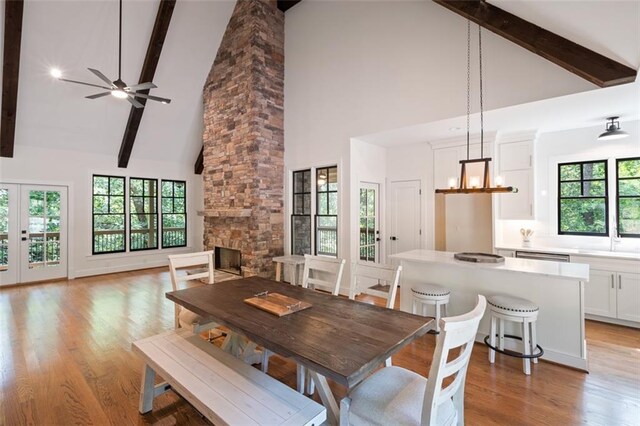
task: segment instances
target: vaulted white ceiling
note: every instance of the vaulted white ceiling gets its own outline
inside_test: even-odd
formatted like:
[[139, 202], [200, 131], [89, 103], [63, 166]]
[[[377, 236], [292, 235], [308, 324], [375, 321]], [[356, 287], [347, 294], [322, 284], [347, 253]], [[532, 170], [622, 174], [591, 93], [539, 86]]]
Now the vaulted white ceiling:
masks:
[[[92, 101], [84, 97], [103, 90], [56, 81], [48, 73], [51, 67], [61, 68], [65, 78], [98, 84], [102, 84], [86, 67], [96, 68], [113, 80], [117, 79], [118, 1], [32, 1], [26, 0], [24, 8], [16, 133], [16, 145], [35, 146], [100, 153], [117, 156], [132, 105], [110, 96]], [[214, 59], [234, 5], [232, 1], [201, 1], [177, 0], [154, 80], [157, 87], [150, 92], [173, 100], [168, 106], [153, 101], [147, 103], [131, 158], [179, 161], [193, 164], [201, 146], [202, 88]], [[122, 79], [131, 86], [138, 81], [158, 8], [158, 1], [125, 1], [123, 5], [123, 50]]]
[[[83, 97], [97, 92], [90, 88], [55, 81], [48, 74], [50, 67], [59, 67], [67, 78], [100, 83], [86, 68], [97, 68], [114, 80], [117, 75], [117, 1], [89, 0], [78, 1], [26, 0], [24, 11], [16, 137], [16, 145], [35, 146], [102, 153], [117, 156], [130, 109], [129, 104], [110, 97], [90, 101]], [[170, 106], [150, 101], [146, 107], [131, 158], [177, 161], [193, 164], [201, 145], [202, 87], [210, 68], [234, 6], [231, 0], [178, 0], [169, 29], [154, 81], [159, 86], [150, 93], [172, 98]], [[640, 1], [526, 1], [492, 0], [495, 5], [636, 69], [640, 66]], [[123, 80], [130, 84], [137, 83], [158, 7], [158, 1], [125, 1], [123, 27]], [[579, 83], [577, 92], [588, 86]], [[0, 19], [0, 37], [4, 30]]]

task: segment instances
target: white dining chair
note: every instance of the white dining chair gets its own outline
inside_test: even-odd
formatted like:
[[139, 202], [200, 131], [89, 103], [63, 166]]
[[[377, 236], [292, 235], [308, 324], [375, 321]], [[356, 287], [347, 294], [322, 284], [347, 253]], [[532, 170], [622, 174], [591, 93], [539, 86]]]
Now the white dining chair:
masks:
[[[371, 295], [385, 299], [385, 305], [389, 310], [394, 308], [402, 267], [401, 265], [396, 266], [380, 264], [375, 264], [356, 262], [352, 262], [349, 296], [350, 300], [355, 300], [355, 296], [361, 293]], [[388, 291], [371, 288], [379, 285], [385, 285], [389, 286]], [[388, 367], [392, 365], [392, 359], [388, 357], [384, 364]]]
[[[345, 263], [344, 259], [331, 258], [322, 256], [314, 256], [305, 254], [305, 262], [304, 266], [302, 287], [307, 288], [329, 291], [335, 296], [339, 295], [340, 285]], [[305, 380], [307, 384], [306, 392], [313, 395], [314, 389], [314, 384], [305, 368], [298, 364], [297, 367], [297, 391], [304, 394], [305, 388]], [[262, 371], [266, 373], [268, 370], [269, 359], [273, 352], [264, 349], [262, 355]]]
[[[171, 280], [173, 291], [180, 290], [180, 283], [195, 280], [200, 280], [207, 284], [214, 284], [214, 272], [213, 251], [206, 251], [202, 252], [172, 255], [168, 256]], [[201, 316], [180, 306], [181, 305], [175, 304], [175, 328], [190, 328], [195, 335], [216, 328], [219, 324], [207, 320]], [[179, 274], [178, 271], [186, 270], [186, 274]]]
[[[436, 346], [428, 379], [414, 372], [395, 366], [382, 368], [358, 385], [341, 401], [340, 416], [340, 425], [388, 425], [392, 424], [413, 425], [464, 425], [464, 385], [468, 366], [479, 323], [485, 311], [486, 303], [485, 297], [479, 294], [477, 305], [472, 311], [460, 316], [444, 318], [440, 320], [442, 332], [436, 337]], [[450, 350], [460, 347], [460, 351], [453, 360], [448, 361]], [[455, 375], [453, 380], [443, 389], [443, 380]]]
[[[357, 294], [363, 293], [383, 298], [386, 300], [386, 307], [392, 309], [394, 308], [402, 267], [401, 265], [395, 266], [380, 264], [370, 264], [358, 262], [352, 262], [349, 298], [353, 300]], [[389, 285], [388, 291], [371, 288], [378, 285]]]
[[313, 256], [305, 253], [305, 262], [304, 266], [302, 287], [328, 291], [335, 295], [339, 294], [341, 280], [345, 263], [344, 259], [326, 257], [322, 256]]

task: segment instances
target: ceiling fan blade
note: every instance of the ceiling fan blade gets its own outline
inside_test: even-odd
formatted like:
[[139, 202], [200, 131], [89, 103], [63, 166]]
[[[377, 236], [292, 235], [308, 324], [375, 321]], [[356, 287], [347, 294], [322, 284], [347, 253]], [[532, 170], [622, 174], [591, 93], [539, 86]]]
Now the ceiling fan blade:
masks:
[[103, 81], [111, 86], [114, 84], [104, 75], [104, 74], [97, 70], [96, 69], [88, 68], [89, 72], [90, 71]]
[[142, 108], [145, 106], [130, 96], [128, 96], [127, 99], [135, 108]]
[[157, 88], [157, 87], [154, 83], [150, 82], [145, 82], [147, 83], [142, 83], [138, 84], [125, 88], [125, 90], [134, 91], [149, 89]]
[[107, 91], [109, 92], [104, 92], [88, 96], [86, 96], [86, 98], [91, 99], [96, 99], [105, 96], [109, 96], [107, 95], [111, 94], [111, 91]]
[[57, 79], [61, 81], [67, 82], [84, 85], [94, 87], [100, 88], [108, 90], [111, 90], [111, 87], [107, 87], [78, 81], [61, 78]]
[[167, 104], [171, 102], [171, 99], [159, 97], [151, 95], [149, 95], [138, 93], [129, 93], [130, 97], [131, 96], [139, 97], [156, 101], [162, 102]]

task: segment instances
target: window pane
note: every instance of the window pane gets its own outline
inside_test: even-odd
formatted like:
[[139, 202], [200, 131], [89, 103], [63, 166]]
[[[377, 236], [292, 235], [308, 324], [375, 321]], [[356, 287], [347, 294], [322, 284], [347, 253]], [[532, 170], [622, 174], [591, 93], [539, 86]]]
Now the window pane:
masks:
[[580, 180], [581, 177], [580, 164], [569, 164], [565, 165], [560, 165], [560, 181], [575, 180]]
[[311, 191], [311, 172], [312, 171], [308, 170], [304, 172], [303, 173], [303, 192], [305, 192], [310, 193]]
[[303, 187], [304, 179], [303, 172], [294, 172], [293, 176], [294, 178], [294, 193], [300, 193], [304, 192]]
[[60, 218], [58, 217], [48, 217], [46, 221], [46, 232], [57, 233], [61, 232], [60, 231]]
[[375, 208], [375, 190], [371, 189], [368, 190], [367, 201], [367, 212], [369, 216], [374, 216], [376, 215]]
[[636, 197], [632, 198], [621, 198], [619, 201], [619, 232], [622, 234], [631, 234], [640, 235], [640, 197]]
[[619, 195], [624, 196], [640, 196], [640, 179], [627, 179], [623, 180], [619, 180], [618, 186], [619, 190]]
[[307, 214], [310, 215], [311, 213], [311, 194], [305, 194], [304, 197], [304, 205], [303, 214]]
[[319, 216], [320, 215], [324, 215], [328, 214], [328, 202], [327, 198], [326, 193], [321, 193], [319, 194], [318, 195], [318, 205], [317, 207]]
[[113, 197], [109, 197], [110, 210], [109, 212], [113, 214], [124, 214], [125, 210], [124, 209], [124, 197], [120, 196], [117, 196]]
[[605, 162], [598, 162], [596, 163], [587, 163], [583, 164], [583, 179], [605, 179]]
[[626, 160], [622, 160], [618, 161], [618, 175], [620, 178], [631, 177], [640, 177], [640, 159], [630, 159]]
[[110, 194], [113, 195], [124, 195], [124, 183], [125, 179], [120, 177], [111, 177], [110, 180]]
[[595, 196], [604, 197], [606, 188], [605, 181], [584, 181], [583, 184], [583, 192], [584, 196]]
[[560, 232], [577, 233], [606, 234], [606, 201], [603, 199], [562, 199], [560, 205]]
[[361, 188], [360, 191], [360, 216], [366, 216], [367, 214], [367, 190]]
[[108, 213], [108, 205], [109, 197], [107, 196], [95, 195], [93, 198], [93, 212], [96, 213]]
[[177, 213], [185, 213], [185, 199], [183, 198], [175, 198], [174, 201], [174, 212]]
[[173, 195], [173, 182], [171, 181], [163, 181], [162, 184], [162, 197], [172, 197]]
[[29, 216], [44, 216], [44, 191], [29, 191]]
[[163, 196], [162, 201], [162, 212], [165, 213], [174, 213], [173, 206], [173, 198], [164, 198]]
[[185, 197], [185, 184], [181, 182], [176, 182], [174, 188], [174, 196], [177, 197]]
[[163, 216], [163, 226], [166, 228], [185, 228], [185, 215], [181, 214], [167, 214]]
[[109, 177], [94, 176], [93, 181], [93, 193], [95, 194], [108, 195], [109, 191]]
[[308, 216], [292, 216], [292, 253], [295, 255], [311, 254], [311, 218]]
[[328, 194], [329, 198], [328, 203], [329, 201], [328, 208], [328, 214], [333, 215], [337, 215], [338, 213], [338, 194], [334, 192], [335, 193], [330, 193]]
[[96, 215], [94, 219], [94, 230], [117, 230], [124, 231], [124, 224], [125, 220], [124, 215], [118, 215], [109, 214], [107, 215]]
[[29, 217], [29, 233], [43, 233], [45, 228], [44, 227], [45, 220], [44, 217]]
[[60, 192], [56, 191], [48, 191], [46, 194], [47, 216], [60, 216]]
[[300, 194], [294, 196], [294, 214], [304, 214], [304, 196]]
[[143, 180], [139, 179], [130, 179], [130, 195], [133, 196], [142, 196], [143, 194]]
[[333, 167], [328, 169], [328, 178], [329, 190], [332, 191], [337, 191], [338, 189], [338, 181], [337, 168]]
[[569, 182], [565, 183], [560, 184], [561, 197], [577, 197], [581, 196], [581, 186], [580, 182]]

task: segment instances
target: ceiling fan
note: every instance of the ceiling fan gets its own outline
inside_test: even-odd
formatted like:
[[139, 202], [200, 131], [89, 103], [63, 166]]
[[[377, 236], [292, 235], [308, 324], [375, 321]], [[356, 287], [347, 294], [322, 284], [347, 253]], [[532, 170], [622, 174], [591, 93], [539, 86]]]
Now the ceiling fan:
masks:
[[151, 82], [147, 82], [129, 86], [121, 79], [122, 34], [122, 0], [119, 0], [119, 36], [118, 79], [112, 82], [103, 73], [96, 69], [90, 68], [87, 69], [95, 75], [107, 85], [105, 86], [62, 78], [62, 74], [60, 70], [56, 69], [51, 70], [52, 76], [61, 81], [79, 84], [105, 89], [107, 91], [85, 97], [91, 99], [96, 99], [110, 94], [115, 97], [121, 99], [125, 99], [136, 108], [142, 108], [145, 106], [135, 98], [142, 98], [160, 102], [164, 104], [170, 103], [171, 99], [154, 96], [147, 94], [137, 92], [139, 91], [157, 88], [155, 84]]

